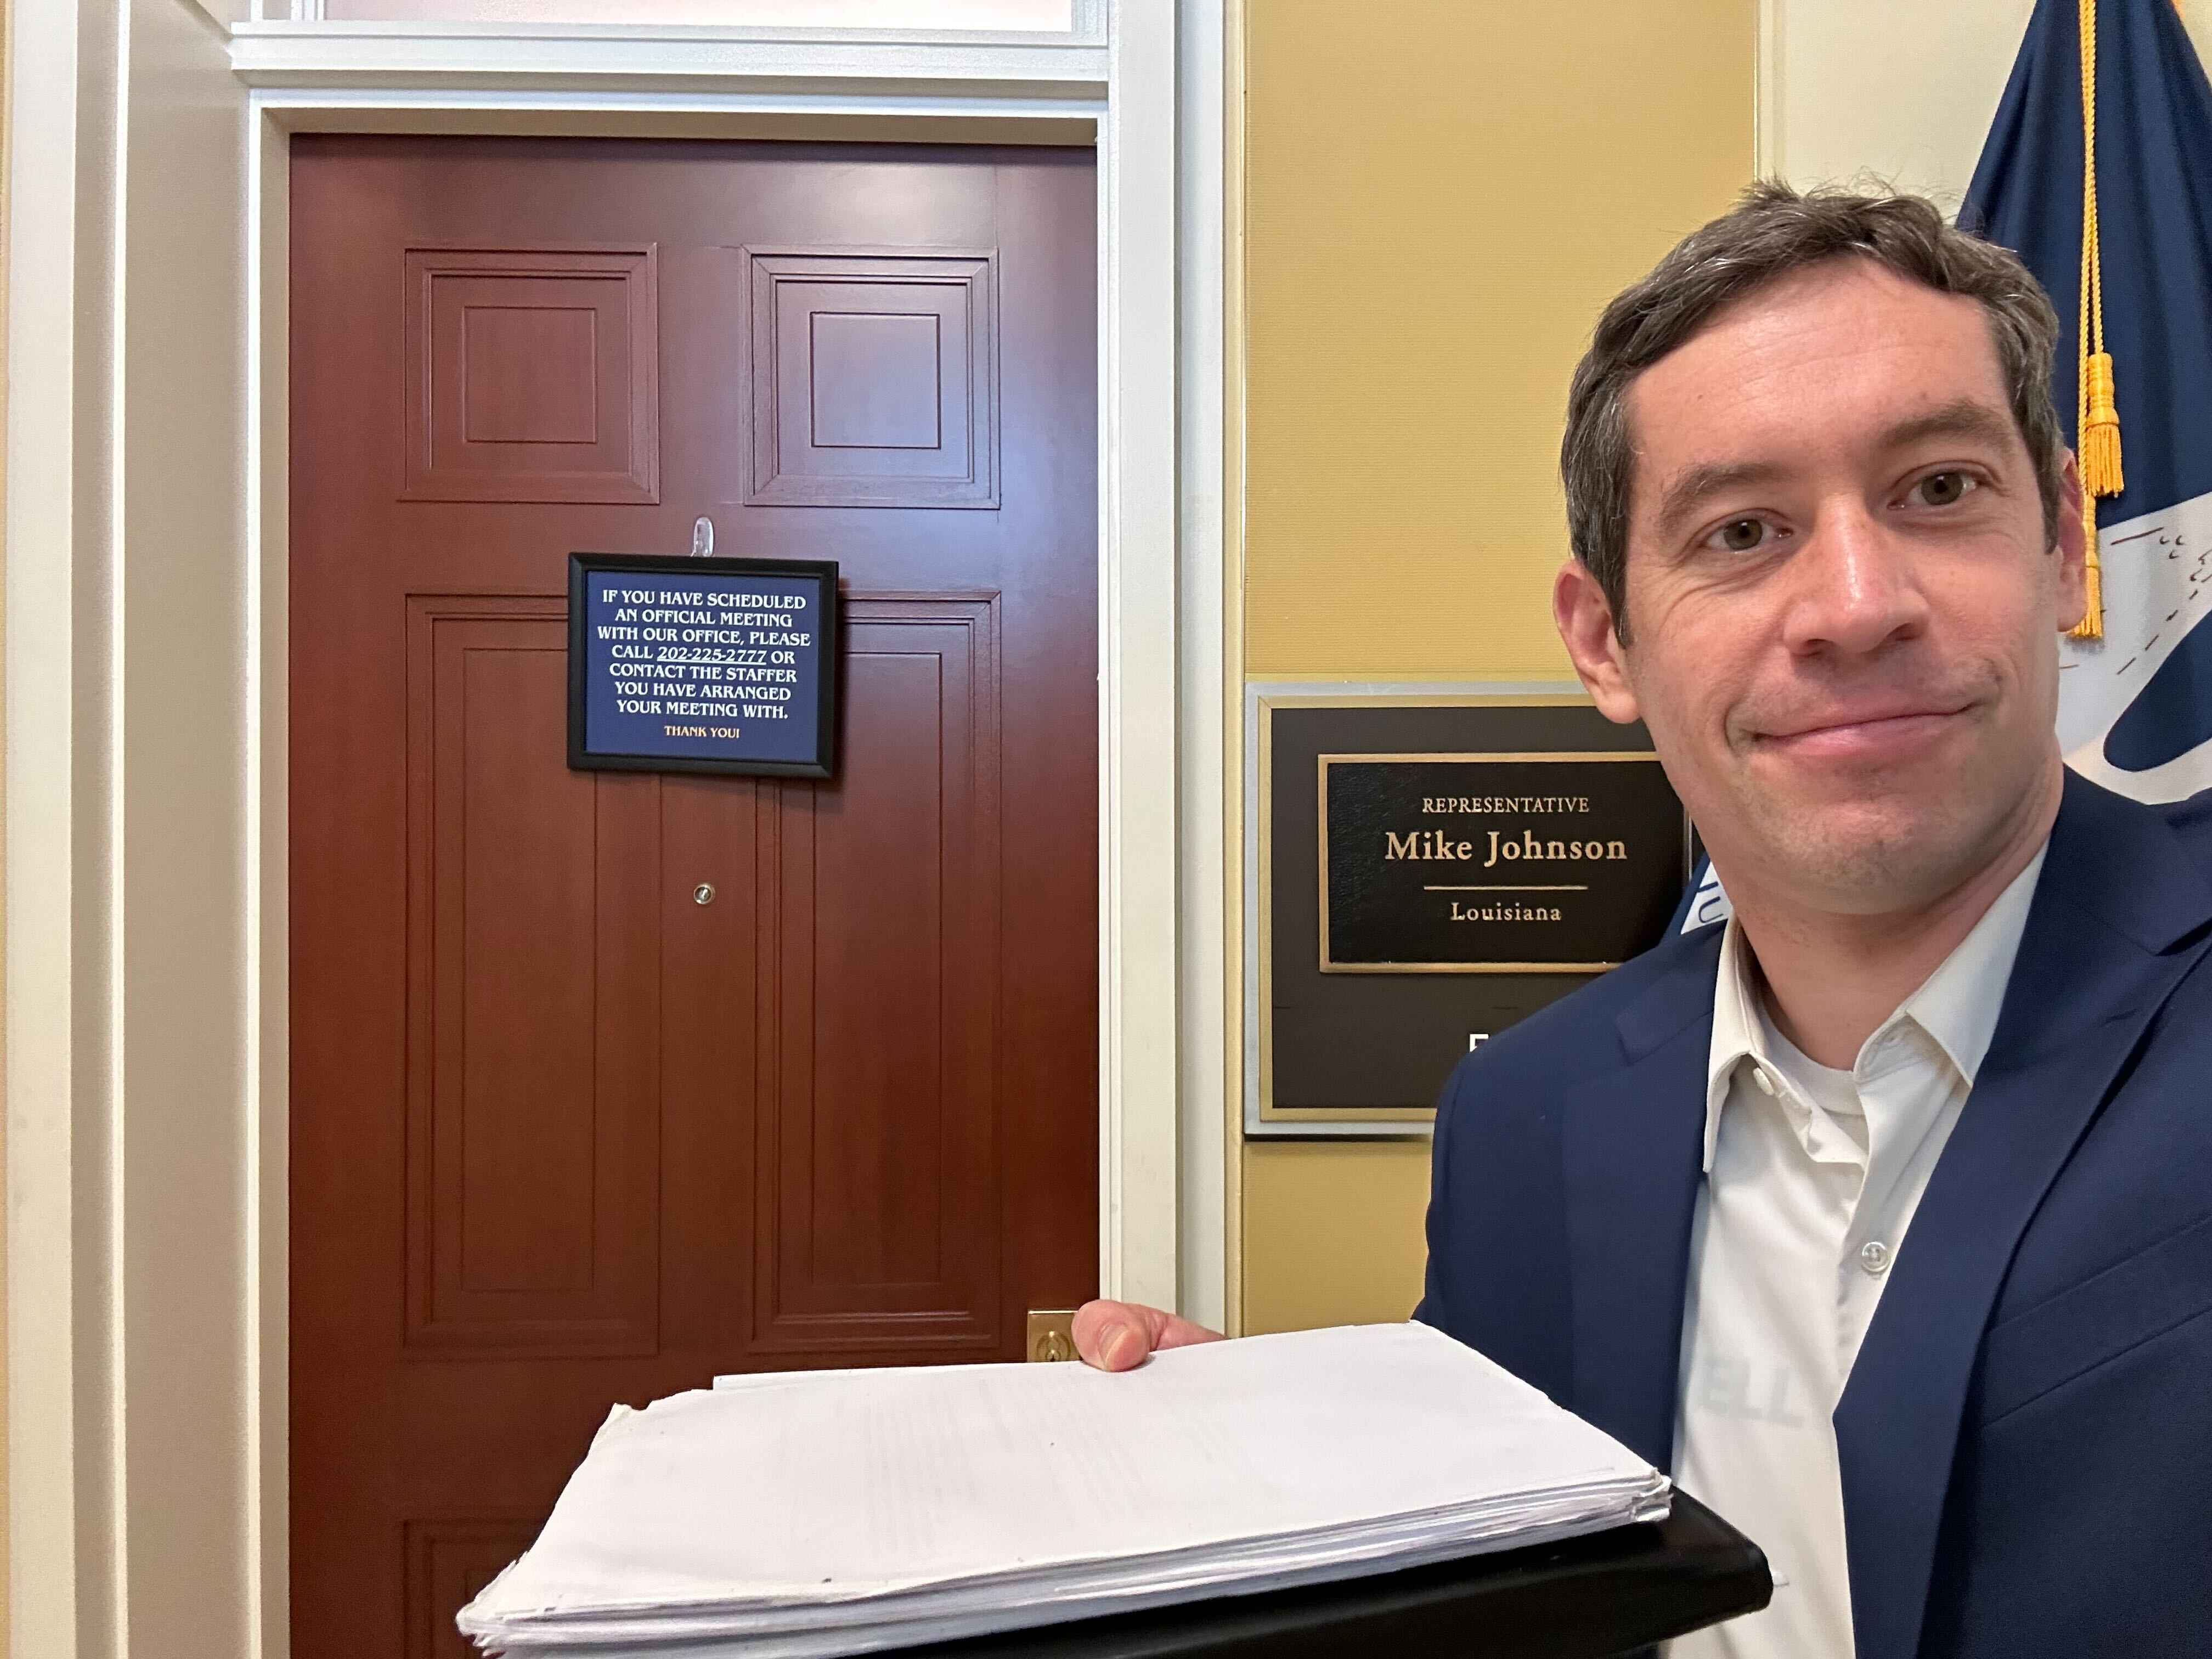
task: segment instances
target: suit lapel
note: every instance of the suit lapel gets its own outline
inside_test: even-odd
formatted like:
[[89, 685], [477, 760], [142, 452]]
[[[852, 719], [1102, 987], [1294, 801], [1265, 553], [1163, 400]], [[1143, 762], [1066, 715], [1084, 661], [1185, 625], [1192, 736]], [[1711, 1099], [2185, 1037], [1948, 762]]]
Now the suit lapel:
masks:
[[1983, 1333], [2023, 1231], [2130, 1058], [2153, 1016], [2203, 946], [2187, 942], [2212, 911], [2204, 880], [2160, 817], [2071, 775], [1990, 1048], [1960, 1121], [1931, 1177], [1835, 1415], [1847, 1520], [1855, 1643], [1859, 1659], [1911, 1659], [1917, 1650], [1944, 1503]]
[[1658, 1468], [1671, 1468], [1691, 1223], [1701, 1172], [1706, 1073], [1721, 929], [1683, 948], [1683, 959], [1618, 1017], [1617, 1028], [1626, 1065], [1586, 1086], [1569, 1108], [1562, 1130], [1571, 1271], [1574, 1408]]

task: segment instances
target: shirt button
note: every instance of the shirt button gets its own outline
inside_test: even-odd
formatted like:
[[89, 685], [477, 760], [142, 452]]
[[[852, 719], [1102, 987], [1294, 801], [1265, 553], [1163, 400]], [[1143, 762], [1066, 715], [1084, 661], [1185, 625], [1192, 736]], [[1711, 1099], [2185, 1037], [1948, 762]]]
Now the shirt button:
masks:
[[1877, 1276], [1884, 1273], [1890, 1263], [1892, 1252], [1886, 1244], [1879, 1241], [1870, 1241], [1863, 1246], [1859, 1253], [1860, 1265], [1868, 1274]]

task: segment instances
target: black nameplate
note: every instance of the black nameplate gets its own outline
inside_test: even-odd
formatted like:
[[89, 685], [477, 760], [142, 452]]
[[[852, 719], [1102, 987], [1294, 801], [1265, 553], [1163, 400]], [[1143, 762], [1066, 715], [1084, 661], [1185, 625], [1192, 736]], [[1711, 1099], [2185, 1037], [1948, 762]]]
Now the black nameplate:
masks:
[[576, 554], [570, 560], [568, 763], [572, 768], [830, 777], [835, 767], [838, 567], [832, 562]]
[[[1683, 817], [1640, 726], [1613, 725], [1582, 696], [1266, 686], [1253, 691], [1260, 809], [1249, 877], [1259, 933], [1249, 946], [1256, 984], [1247, 1029], [1257, 1056], [1245, 1103], [1248, 1135], [1389, 1134], [1425, 1126], [1439, 1085], [1468, 1050], [1588, 983], [1603, 965], [1640, 953], [1662, 939], [1686, 878]], [[1607, 919], [1603, 895], [1431, 894], [1430, 886], [1599, 886], [1586, 874], [1547, 873], [1577, 867], [1647, 872], [1656, 889], [1619, 889], [1621, 915]], [[1563, 912], [1559, 921], [1451, 921], [1450, 905], [1488, 897]], [[1483, 797], [1589, 797], [1590, 810], [1507, 821]], [[1450, 845], [1391, 843], [1376, 834], [1448, 830]], [[1488, 867], [1491, 830], [1512, 833], [1518, 854]], [[1627, 859], [1588, 859], [1590, 841], [1626, 841]], [[1325, 776], [1356, 767], [1338, 781], [1351, 796], [1333, 813]], [[1549, 858], [1553, 839], [1584, 842], [1584, 857]], [[1443, 796], [1468, 809], [1430, 813], [1423, 804]], [[1541, 860], [1527, 857], [1527, 833], [1544, 842]], [[1598, 901], [1571, 921], [1566, 901]]]
[[1651, 753], [1325, 754], [1320, 757], [1321, 969], [1328, 973], [1591, 973], [1617, 964], [1649, 945], [1663, 930], [1686, 879], [1688, 830], [1679, 800]]

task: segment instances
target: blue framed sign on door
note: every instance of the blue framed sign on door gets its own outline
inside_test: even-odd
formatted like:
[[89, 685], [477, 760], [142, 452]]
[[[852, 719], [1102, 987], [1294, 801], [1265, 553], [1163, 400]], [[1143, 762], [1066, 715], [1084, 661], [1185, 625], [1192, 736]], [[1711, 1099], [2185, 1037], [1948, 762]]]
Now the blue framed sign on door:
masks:
[[838, 566], [833, 562], [577, 553], [569, 558], [568, 764], [576, 769], [831, 777], [835, 772]]

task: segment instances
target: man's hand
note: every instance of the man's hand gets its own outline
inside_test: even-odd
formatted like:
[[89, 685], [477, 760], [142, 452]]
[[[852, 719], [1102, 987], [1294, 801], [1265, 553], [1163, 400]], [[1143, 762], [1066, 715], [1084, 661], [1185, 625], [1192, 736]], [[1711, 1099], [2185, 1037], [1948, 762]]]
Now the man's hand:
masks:
[[1224, 1340], [1221, 1334], [1154, 1307], [1097, 1298], [1080, 1308], [1073, 1320], [1073, 1333], [1078, 1353], [1085, 1363], [1106, 1371], [1121, 1371], [1138, 1366], [1153, 1351]]

